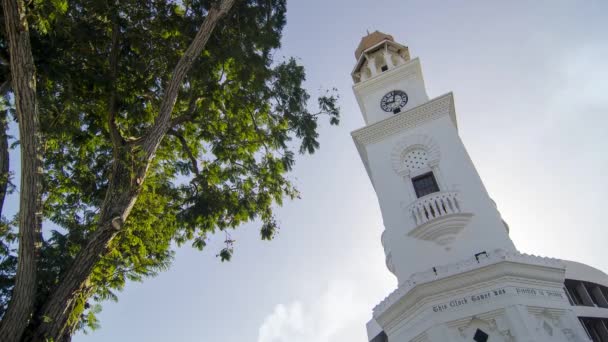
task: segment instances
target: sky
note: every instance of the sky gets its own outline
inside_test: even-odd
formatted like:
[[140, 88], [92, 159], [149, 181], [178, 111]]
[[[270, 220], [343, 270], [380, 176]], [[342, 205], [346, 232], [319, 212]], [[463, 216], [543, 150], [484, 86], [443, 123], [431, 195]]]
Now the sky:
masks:
[[365, 125], [352, 92], [350, 74], [355, 62], [353, 53], [365, 31], [379, 30], [392, 35], [421, 61], [428, 93], [431, 98], [454, 91], [460, 134], [490, 194], [511, 230], [510, 236], [521, 252], [579, 261], [608, 272], [608, 257], [605, 247], [608, 235], [603, 218], [608, 182], [603, 176], [608, 173], [608, 42], [608, 1], [522, 1], [290, 0], [282, 50], [276, 56], [295, 56], [307, 68], [307, 87], [314, 94], [321, 88], [338, 87], [343, 120], [338, 128], [324, 122], [320, 130], [321, 149], [317, 154], [298, 158], [292, 177], [303, 198], [286, 204], [277, 213], [283, 227], [275, 241], [260, 241], [257, 224], [247, 224], [231, 235], [236, 241], [234, 260], [222, 264], [216, 256], [224, 236], [216, 236], [203, 253], [188, 247], [179, 249], [172, 269], [142, 283], [129, 283], [117, 303], [105, 303], [100, 317], [102, 329], [74, 337], [75, 342], [121, 341], [323, 342], [336, 341], [367, 342], [365, 323], [370, 319], [372, 308], [396, 287], [396, 280], [385, 267], [380, 238], [383, 225], [376, 197], [349, 133]]

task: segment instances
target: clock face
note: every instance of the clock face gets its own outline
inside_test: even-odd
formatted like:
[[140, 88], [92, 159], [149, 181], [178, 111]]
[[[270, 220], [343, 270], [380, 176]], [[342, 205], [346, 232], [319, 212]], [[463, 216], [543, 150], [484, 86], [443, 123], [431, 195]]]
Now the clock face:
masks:
[[397, 113], [407, 104], [408, 100], [408, 96], [404, 91], [398, 90], [394, 90], [385, 94], [381, 100], [381, 107], [384, 111], [389, 112]]

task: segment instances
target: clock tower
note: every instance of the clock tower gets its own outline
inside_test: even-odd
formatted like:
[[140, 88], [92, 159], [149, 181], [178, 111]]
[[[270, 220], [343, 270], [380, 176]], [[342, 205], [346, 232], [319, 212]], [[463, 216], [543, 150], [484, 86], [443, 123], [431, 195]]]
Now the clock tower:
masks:
[[351, 75], [354, 82], [353, 89], [365, 123], [364, 127], [351, 133], [377, 196], [385, 227], [381, 240], [386, 258], [386, 266], [398, 279], [398, 288], [373, 309], [373, 319], [368, 324], [369, 340], [373, 342], [516, 341], [590, 341], [570, 303], [564, 288], [566, 265], [561, 260], [538, 257], [519, 253], [509, 237], [509, 229], [486, 190], [459, 135], [453, 93], [431, 98], [427, 95], [420, 60], [411, 57], [408, 47], [396, 42], [392, 36], [377, 31], [363, 37], [355, 52], [356, 63]]

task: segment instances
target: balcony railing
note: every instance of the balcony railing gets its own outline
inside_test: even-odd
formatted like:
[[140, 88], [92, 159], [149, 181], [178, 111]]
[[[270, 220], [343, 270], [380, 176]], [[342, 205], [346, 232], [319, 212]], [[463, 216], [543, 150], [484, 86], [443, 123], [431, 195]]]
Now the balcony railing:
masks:
[[422, 197], [412, 204], [410, 208], [411, 213], [417, 225], [421, 225], [432, 220], [446, 215], [460, 213], [461, 210], [457, 194], [457, 192], [435, 192]]

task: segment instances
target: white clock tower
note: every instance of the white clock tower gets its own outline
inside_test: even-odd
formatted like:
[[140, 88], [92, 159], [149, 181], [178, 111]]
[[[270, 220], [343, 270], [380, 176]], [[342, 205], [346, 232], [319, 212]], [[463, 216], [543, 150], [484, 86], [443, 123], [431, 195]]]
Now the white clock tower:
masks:
[[[372, 320], [368, 324], [369, 340], [373, 342], [516, 341], [596, 341], [576, 309], [568, 289], [564, 287], [568, 267], [578, 270], [574, 263], [522, 254], [517, 251], [509, 236], [509, 229], [486, 190], [459, 136], [453, 95], [449, 93], [430, 99], [427, 95], [419, 58], [411, 59], [408, 47], [395, 42], [392, 36], [376, 31], [364, 37], [355, 53], [357, 62], [352, 74], [355, 92], [366, 126], [351, 133], [377, 195], [385, 227], [382, 238], [388, 268], [398, 279], [398, 288], [374, 308]], [[577, 278], [594, 277], [595, 284], [604, 301], [608, 295], [608, 276], [597, 270], [593, 269]], [[604, 310], [606, 321], [592, 322], [590, 326], [600, 335], [605, 331], [608, 342], [608, 309]]]

